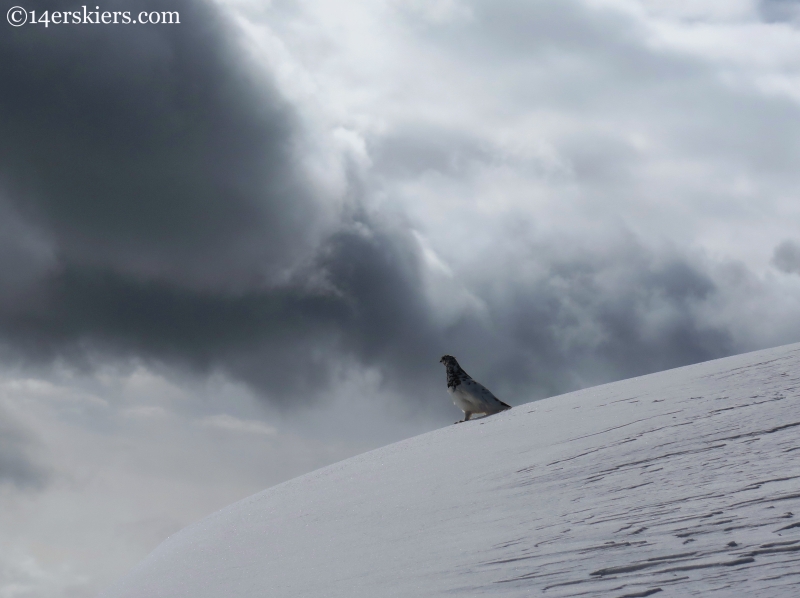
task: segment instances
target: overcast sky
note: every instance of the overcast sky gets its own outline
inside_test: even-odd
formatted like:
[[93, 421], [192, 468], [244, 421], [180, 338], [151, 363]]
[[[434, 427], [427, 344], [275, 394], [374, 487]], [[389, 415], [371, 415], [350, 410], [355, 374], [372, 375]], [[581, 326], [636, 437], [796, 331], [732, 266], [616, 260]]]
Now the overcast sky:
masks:
[[[87, 598], [115, 580], [172, 532], [239, 498], [339, 459], [452, 422], [461, 415], [448, 399], [440, 356], [447, 352], [512, 406], [575, 389], [800, 339], [800, 2], [793, 0], [418, 0], [299, 1], [109, 0], [100, 10], [171, 10], [180, 12], [181, 25], [3, 25], [0, 58], [0, 598]], [[75, 10], [67, 1], [39, 0], [27, 10]]]

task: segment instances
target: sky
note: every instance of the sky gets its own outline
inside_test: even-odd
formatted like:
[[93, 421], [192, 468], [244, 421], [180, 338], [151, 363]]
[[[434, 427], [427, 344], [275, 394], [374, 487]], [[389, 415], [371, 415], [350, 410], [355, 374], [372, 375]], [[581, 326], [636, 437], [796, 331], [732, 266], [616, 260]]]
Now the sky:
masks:
[[[373, 0], [367, 1], [133, 0], [101, 4], [99, 10], [178, 11], [180, 25], [5, 24], [0, 44], [0, 457], [0, 598], [82, 598], [96, 595], [173, 532], [237, 499], [348, 456], [451, 423], [461, 415], [448, 399], [440, 355], [453, 353], [467, 371], [512, 405], [623, 378], [800, 340], [800, 2], [792, 0]], [[26, 10], [77, 11], [81, 5], [42, 0]]]

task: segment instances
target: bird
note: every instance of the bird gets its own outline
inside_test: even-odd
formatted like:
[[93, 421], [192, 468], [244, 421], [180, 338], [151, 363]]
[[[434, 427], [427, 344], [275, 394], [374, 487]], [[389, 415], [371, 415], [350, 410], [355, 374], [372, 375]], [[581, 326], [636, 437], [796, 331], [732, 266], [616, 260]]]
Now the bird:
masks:
[[499, 400], [494, 394], [481, 384], [471, 378], [452, 355], [444, 355], [439, 361], [446, 366], [447, 380], [447, 389], [451, 396], [455, 405], [464, 411], [464, 419], [454, 423], [467, 422], [474, 413], [482, 413], [489, 416], [511, 408], [511, 406]]

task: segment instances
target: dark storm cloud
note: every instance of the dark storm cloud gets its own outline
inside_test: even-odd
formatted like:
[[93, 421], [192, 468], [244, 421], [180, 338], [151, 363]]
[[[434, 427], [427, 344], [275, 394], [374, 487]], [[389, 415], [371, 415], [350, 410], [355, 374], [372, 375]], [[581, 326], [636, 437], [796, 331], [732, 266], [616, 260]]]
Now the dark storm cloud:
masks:
[[[367, 222], [356, 222], [330, 237], [320, 248], [308, 278], [324, 279], [328, 287], [315, 290], [302, 280], [276, 286], [270, 276], [292, 265], [314, 233], [316, 204], [296, 167], [293, 147], [299, 134], [295, 116], [270, 85], [250, 72], [225, 17], [207, 3], [182, 1], [168, 7], [181, 13], [180, 27], [29, 27], [13, 31], [2, 41], [0, 147], [6, 211], [21, 224], [4, 235], [3, 257], [10, 273], [1, 315], [5, 340], [29, 357], [48, 360], [64, 353], [76, 359], [85, 349], [155, 357], [206, 371], [219, 367], [277, 398], [310, 393], [328, 384], [336, 366], [332, 353], [342, 351], [370, 364], [390, 362], [405, 372], [419, 365], [413, 358], [430, 328], [419, 291], [417, 257], [406, 241], [397, 241]], [[148, 10], [164, 7], [141, 1], [103, 9]], [[63, 8], [59, 3], [41, 4], [37, 10]]]
[[[517, 402], [600, 382], [725, 355], [735, 349], [726, 333], [704, 325], [697, 308], [718, 294], [710, 276], [684, 256], [654, 257], [633, 241], [620, 254], [601, 257], [588, 248], [566, 261], [545, 250], [535, 260], [545, 275], [529, 278], [500, 270], [470, 284], [487, 313], [464, 312], [453, 322], [439, 322], [425, 292], [425, 274], [419, 244], [403, 223], [390, 224], [357, 208], [323, 237], [323, 210], [297, 167], [295, 151], [302, 131], [292, 108], [248, 65], [231, 26], [211, 4], [176, 0], [168, 9], [181, 11], [181, 26], [21, 27], [0, 40], [0, 206], [4, 214], [0, 262], [6, 269], [0, 288], [0, 333], [11, 353], [39, 361], [62, 357], [78, 362], [87, 352], [111, 359], [135, 356], [181, 365], [202, 372], [220, 371], [244, 381], [272, 399], [284, 403], [329, 389], [348, 363], [378, 367], [386, 385], [415, 401], [441, 395], [443, 375], [436, 361], [445, 352], [459, 356], [467, 369]], [[452, 176], [479, 162], [492, 163], [494, 151], [469, 135], [423, 128], [372, 142], [375, 177], [410, 177], [432, 168]], [[577, 45], [600, 34], [584, 21], [566, 40]], [[103, 9], [157, 10], [163, 5], [144, 1], [106, 5]], [[490, 14], [487, 22], [502, 29], [516, 26], [513, 12]], [[567, 21], [574, 18], [551, 2], [544, 7]], [[38, 10], [61, 8], [53, 2], [39, 5]], [[353, 181], [363, 195], [370, 185]]]
[[772, 264], [781, 271], [788, 274], [800, 274], [800, 245], [790, 240], [785, 240], [775, 247], [772, 259]]
[[5, 339], [29, 357], [47, 360], [66, 353], [76, 359], [86, 349], [103, 351], [107, 356], [143, 355], [205, 371], [221, 368], [277, 399], [311, 394], [329, 385], [341, 360], [353, 355], [363, 364], [385, 366], [390, 373], [417, 374], [435, 361], [437, 350], [426, 305], [420, 293], [418, 256], [407, 235], [356, 222], [330, 237], [321, 248], [313, 266], [296, 281], [280, 287], [256, 287], [235, 293], [190, 288], [161, 279], [146, 280], [111, 269], [80, 265], [64, 265], [29, 292], [27, 298], [2, 312]]
[[[0, 98], [0, 154], [2, 161], [3, 208], [19, 224], [4, 236], [2, 260], [9, 269], [0, 320], [6, 344], [27, 357], [47, 360], [63, 355], [76, 360], [87, 350], [116, 356], [139, 355], [183, 364], [204, 371], [223, 369], [276, 398], [311, 394], [331, 382], [340, 355], [406, 372], [419, 368], [430, 327], [419, 290], [419, 264], [405, 232], [388, 233], [359, 216], [319, 245], [315, 259], [310, 258], [323, 206], [317, 203], [298, 170], [294, 153], [300, 133], [293, 111], [266, 81], [252, 73], [225, 17], [208, 3], [177, 1], [168, 7], [181, 13], [180, 27], [69, 26], [13, 29], [0, 43], [0, 75], [4, 82]], [[139, 11], [164, 7], [143, 1], [102, 7]], [[309, 262], [286, 283], [285, 270]], [[38, 10], [65, 8], [53, 2], [39, 5]]]
[[41, 489], [47, 482], [48, 476], [45, 470], [33, 460], [30, 454], [32, 441], [26, 432], [20, 429], [4, 412], [0, 410], [0, 484], [10, 484], [20, 489]]
[[[0, 42], [0, 198], [0, 265], [4, 266], [0, 289], [0, 328], [8, 344], [28, 357], [50, 359], [62, 353], [74, 359], [93, 347], [171, 359], [208, 369], [230, 352], [245, 352], [265, 339], [275, 348], [275, 369], [261, 363], [258, 371], [276, 372], [273, 384], [282, 389], [288, 376], [280, 368], [312, 326], [315, 340], [325, 334], [315, 323], [327, 312], [315, 297], [298, 297], [295, 290], [272, 292], [275, 277], [312, 255], [326, 216], [296, 166], [295, 148], [301, 133], [294, 113], [265, 77], [250, 67], [228, 17], [209, 2], [177, 0], [167, 8], [180, 13], [180, 26], [89, 25], [29, 26], [8, 30]], [[103, 10], [146, 11], [164, 9], [163, 3], [143, 1], [103, 4]], [[73, 4], [43, 1], [35, 10], [73, 10]]]
[[[3, 194], [20, 214], [50, 235], [62, 263], [105, 267], [141, 278], [164, 278], [194, 286], [234, 287], [268, 277], [289, 263], [313, 233], [318, 209], [295, 168], [292, 154], [296, 128], [294, 114], [265, 79], [249, 69], [225, 15], [207, 2], [177, 0], [168, 7], [181, 14], [181, 25], [96, 25], [26, 26], [7, 30], [0, 42], [0, 77], [4, 81], [0, 99], [0, 153]], [[109, 2], [102, 9], [132, 11], [164, 9], [163, 4], [144, 0], [132, 3]], [[37, 11], [74, 8], [70, 3], [39, 2]]]

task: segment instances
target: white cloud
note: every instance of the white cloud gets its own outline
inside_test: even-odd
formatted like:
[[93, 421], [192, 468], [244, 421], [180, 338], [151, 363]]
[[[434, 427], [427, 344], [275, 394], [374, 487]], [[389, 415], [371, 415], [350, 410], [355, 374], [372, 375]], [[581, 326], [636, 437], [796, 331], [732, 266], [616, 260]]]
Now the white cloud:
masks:
[[[351, 3], [341, 8], [314, 1], [269, 13], [265, 29], [278, 38], [297, 78], [314, 79], [314, 91], [298, 101], [322, 117], [319, 138], [341, 131], [366, 142], [367, 152], [404, 143], [405, 150], [392, 151], [390, 163], [360, 159], [372, 202], [407, 213], [434, 250], [459, 273], [474, 267], [509, 243], [507, 221], [523, 221], [554, 238], [568, 233], [589, 240], [622, 224], [650, 243], [671, 242], [742, 261], [759, 273], [767, 270], [774, 238], [788, 237], [793, 226], [778, 213], [780, 197], [794, 195], [795, 131], [800, 31], [784, 23], [763, 23], [754, 2], [554, 2], [444, 3], [453, 14], [469, 14], [469, 18], [432, 19], [413, 10], [414, 3]], [[416, 172], [402, 161], [424, 159]], [[751, 226], [755, 203], [760, 226]]]

